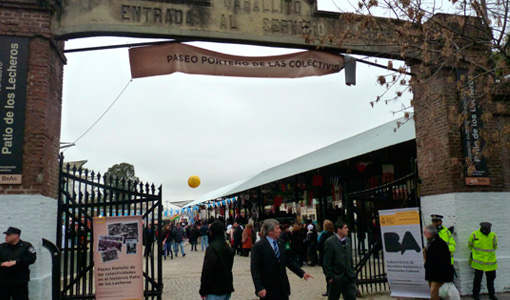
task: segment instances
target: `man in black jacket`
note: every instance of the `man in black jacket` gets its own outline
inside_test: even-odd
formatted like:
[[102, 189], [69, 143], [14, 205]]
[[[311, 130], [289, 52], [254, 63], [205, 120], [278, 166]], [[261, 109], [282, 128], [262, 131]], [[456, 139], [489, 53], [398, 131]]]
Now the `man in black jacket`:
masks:
[[313, 277], [298, 266], [291, 260], [287, 258], [284, 248], [283, 242], [279, 239], [281, 232], [278, 220], [272, 219], [268, 219], [264, 221], [261, 230], [263, 237], [252, 247], [251, 262], [251, 271], [252, 277], [255, 287], [255, 292], [257, 296], [265, 300], [285, 300], [289, 299], [290, 291], [290, 286], [286, 272], [286, 266], [297, 275], [306, 280]]
[[20, 239], [21, 230], [10, 226], [5, 233], [5, 243], [0, 244], [0, 300], [10, 300], [11, 298], [15, 300], [28, 300], [28, 283], [30, 279], [30, 274], [29, 265], [34, 263], [36, 260], [36, 252], [34, 248], [31, 244]]
[[427, 245], [424, 250], [425, 266], [425, 278], [429, 283], [431, 290], [431, 300], [440, 300], [438, 293], [441, 286], [446, 282], [453, 282], [454, 273], [451, 261], [450, 251], [448, 245], [439, 237], [437, 229], [434, 224], [430, 224], [424, 227], [424, 235], [427, 240]]
[[199, 292], [203, 299], [214, 299], [229, 300], [231, 294], [234, 290], [233, 285], [233, 281], [232, 268], [235, 254], [233, 249], [228, 245], [224, 237], [225, 235], [225, 226], [218, 220], [212, 223], [209, 229], [211, 236], [210, 243], [206, 250], [204, 260], [201, 277], [201, 284]]

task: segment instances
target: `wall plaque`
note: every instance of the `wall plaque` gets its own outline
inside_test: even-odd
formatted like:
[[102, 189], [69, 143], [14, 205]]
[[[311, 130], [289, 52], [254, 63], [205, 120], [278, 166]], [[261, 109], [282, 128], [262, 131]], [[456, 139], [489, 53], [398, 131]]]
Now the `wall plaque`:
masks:
[[[188, 40], [212, 41], [314, 49], [319, 46], [332, 50], [344, 52], [348, 49], [354, 53], [378, 53], [378, 56], [397, 57], [401, 55], [398, 45], [383, 42], [392, 31], [388, 29], [383, 35], [362, 26], [360, 22], [348, 22], [345, 14], [317, 11], [317, 3], [313, 0], [162, 0], [111, 0], [107, 1], [93, 0], [67, 0], [62, 2], [54, 24], [53, 32], [56, 37], [64, 39], [78, 37], [105, 35], [147, 37], [158, 37]], [[402, 22], [385, 18], [376, 18], [379, 28]]]

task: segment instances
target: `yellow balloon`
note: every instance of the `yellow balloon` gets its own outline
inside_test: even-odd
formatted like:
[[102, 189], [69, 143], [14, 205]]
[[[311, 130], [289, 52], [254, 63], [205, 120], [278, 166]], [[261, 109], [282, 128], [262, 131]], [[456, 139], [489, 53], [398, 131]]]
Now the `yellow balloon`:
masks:
[[188, 184], [191, 188], [195, 188], [199, 186], [201, 182], [199, 177], [195, 175], [191, 176], [190, 176], [188, 180]]

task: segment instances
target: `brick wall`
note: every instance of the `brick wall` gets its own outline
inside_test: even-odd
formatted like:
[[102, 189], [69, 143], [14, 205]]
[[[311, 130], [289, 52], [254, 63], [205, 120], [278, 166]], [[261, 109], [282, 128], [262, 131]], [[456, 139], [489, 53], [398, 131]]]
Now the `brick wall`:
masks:
[[[459, 98], [456, 91], [455, 74], [453, 70], [444, 70], [427, 79], [423, 79], [420, 84], [415, 82], [413, 86], [418, 166], [419, 175], [422, 181], [421, 191], [423, 195], [433, 195], [456, 192], [505, 191], [510, 190], [508, 175], [510, 165], [507, 157], [503, 153], [509, 153], [505, 143], [491, 138], [491, 133], [501, 131], [504, 125], [508, 123], [508, 118], [494, 117], [484, 123], [487, 144], [491, 147], [491, 152], [486, 154], [490, 181], [490, 186], [465, 186], [460, 127], [457, 122], [459, 102]], [[484, 106], [481, 110], [489, 112], [490, 107]]]
[[58, 156], [60, 140], [60, 133], [63, 67], [65, 59], [62, 53], [64, 42], [57, 42], [51, 39], [51, 19], [54, 12], [51, 7], [47, 8], [40, 7], [37, 0], [27, 1], [19, 1], [8, 1], [0, 7], [0, 34], [6, 36], [30, 37], [29, 54], [25, 119], [23, 166], [23, 179], [21, 185], [0, 185], [0, 194], [37, 194], [57, 198], [58, 178]]

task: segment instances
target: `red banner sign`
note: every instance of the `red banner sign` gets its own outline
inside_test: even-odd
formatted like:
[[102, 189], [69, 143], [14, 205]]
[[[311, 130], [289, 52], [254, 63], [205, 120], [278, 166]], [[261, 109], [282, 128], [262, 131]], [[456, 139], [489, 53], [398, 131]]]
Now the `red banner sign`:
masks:
[[130, 65], [132, 78], [136, 78], [168, 74], [179, 72], [195, 74], [229, 76], [291, 78], [325, 75], [340, 72], [344, 67], [344, 57], [330, 53], [317, 51], [307, 51], [285, 55], [262, 57], [249, 57], [228, 55], [180, 43], [169, 43], [161, 45], [133, 48], [129, 50]]

